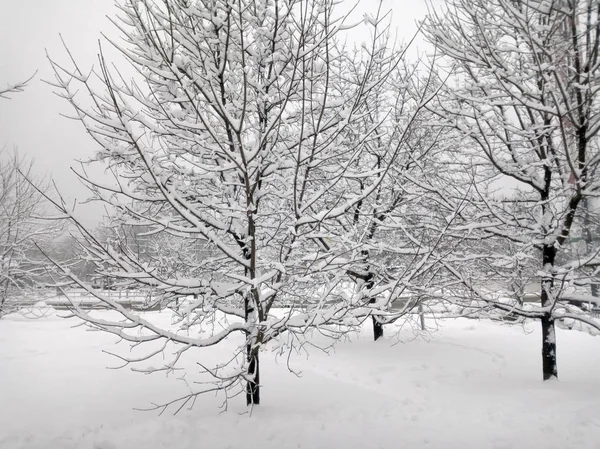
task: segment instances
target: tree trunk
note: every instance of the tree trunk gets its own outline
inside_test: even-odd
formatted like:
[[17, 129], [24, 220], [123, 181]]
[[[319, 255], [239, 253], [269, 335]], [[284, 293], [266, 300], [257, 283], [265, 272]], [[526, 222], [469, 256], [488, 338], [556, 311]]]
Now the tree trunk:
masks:
[[253, 346], [251, 341], [247, 346], [247, 359], [249, 364], [248, 373], [251, 378], [247, 383], [246, 388], [246, 401], [247, 405], [260, 405], [260, 387], [259, 354], [259, 346]]
[[[374, 341], [376, 341], [383, 336], [383, 324], [379, 322], [375, 316], [372, 316], [373, 331]], [[370, 292], [374, 285], [374, 274], [370, 271], [365, 281], [365, 288]], [[370, 304], [374, 304], [376, 301], [376, 297], [371, 297], [369, 301]]]
[[379, 322], [375, 316], [372, 316], [373, 329], [374, 341], [376, 341], [380, 338], [383, 337], [383, 325]]
[[260, 313], [257, 317], [255, 307], [260, 307], [258, 304], [258, 293], [256, 289], [251, 289], [244, 298], [245, 318], [245, 322], [253, 324], [253, 327], [256, 326], [247, 337], [246, 350], [246, 355], [248, 366], [248, 380], [246, 386], [246, 402], [248, 406], [260, 404], [260, 388], [259, 365], [259, 358], [260, 344], [262, 341], [262, 335], [258, 327], [258, 321], [260, 321]]
[[[557, 370], [556, 345], [555, 323], [550, 310], [547, 310], [541, 318], [542, 334], [542, 359], [543, 381], [558, 377]], [[550, 273], [548, 277], [544, 277], [541, 281], [541, 303], [542, 307], [549, 307], [553, 306], [551, 293], [553, 288], [554, 280]], [[555, 246], [544, 246], [543, 251], [543, 267], [548, 272], [554, 267], [556, 252]]]
[[[584, 198], [582, 202], [584, 221], [583, 230], [583, 234], [584, 240], [586, 244], [586, 251], [589, 255], [594, 249], [593, 245], [594, 243], [594, 237], [598, 234], [598, 230], [591, 220], [591, 216], [588, 198]], [[600, 296], [600, 286], [597, 284], [592, 282], [590, 286], [591, 290], [591, 295], [596, 298]]]
[[2, 317], [3, 311], [4, 309], [4, 305], [8, 295], [8, 280], [4, 281], [4, 285], [0, 284], [0, 317]]
[[[247, 405], [260, 405], [260, 388], [259, 365], [259, 355], [261, 338], [260, 331], [254, 329], [248, 337], [246, 345], [246, 354], [248, 366], [248, 374], [249, 378], [246, 385], [246, 401]], [[254, 307], [254, 301], [251, 295], [256, 294], [256, 291], [250, 291], [245, 299], [245, 323], [254, 322], [255, 327], [257, 325]]]
[[542, 330], [542, 352], [543, 374], [543, 381], [558, 377], [557, 372], [556, 347], [555, 326], [554, 320], [551, 318], [550, 313], [546, 313], [541, 320]]
[[419, 300], [419, 305], [418, 305], [420, 324], [421, 330], [424, 331], [426, 326], [425, 325], [425, 319], [424, 315], [423, 304], [421, 300]]

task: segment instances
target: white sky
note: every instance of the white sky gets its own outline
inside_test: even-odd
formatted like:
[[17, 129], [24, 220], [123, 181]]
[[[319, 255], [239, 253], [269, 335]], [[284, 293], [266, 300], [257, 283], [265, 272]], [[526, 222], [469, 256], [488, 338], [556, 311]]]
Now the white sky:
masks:
[[[35, 159], [36, 170], [39, 174], [52, 176], [62, 193], [69, 201], [86, 199], [87, 193], [70, 169], [77, 159], [86, 159], [94, 154], [95, 144], [86, 134], [82, 125], [59, 115], [72, 113], [68, 103], [54, 95], [51, 87], [40, 80], [52, 80], [52, 73], [46, 57], [46, 50], [55, 59], [61, 62], [68, 62], [60, 41], [59, 33], [62, 35], [80, 66], [88, 69], [95, 63], [100, 33], [114, 34], [114, 27], [106, 16], [115, 16], [114, 0], [8, 0], [3, 3], [0, 18], [0, 86], [27, 79], [37, 70], [37, 74], [24, 92], [12, 95], [12, 100], [0, 100], [0, 148], [18, 148], [21, 153]], [[426, 12], [426, 0], [384, 0], [384, 9], [393, 9], [393, 24], [398, 27], [399, 40], [408, 41], [417, 29], [415, 21], [423, 18]], [[80, 210], [87, 224], [93, 225], [101, 215], [101, 209], [84, 208]], [[377, 0], [363, 0], [356, 12], [359, 18], [364, 12], [376, 10]]]

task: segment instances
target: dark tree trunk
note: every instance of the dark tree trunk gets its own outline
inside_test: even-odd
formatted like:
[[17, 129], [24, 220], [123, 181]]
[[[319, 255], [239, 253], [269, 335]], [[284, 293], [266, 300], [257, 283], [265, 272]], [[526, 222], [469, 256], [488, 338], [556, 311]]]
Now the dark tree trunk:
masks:
[[[542, 358], [543, 380], [547, 380], [558, 377], [557, 370], [556, 345], [555, 323], [552, 317], [551, 311], [546, 311], [541, 319], [542, 333]], [[542, 307], [548, 307], [552, 306], [552, 299], [551, 294], [554, 282], [552, 275], [545, 277], [541, 280], [541, 303]], [[553, 246], [544, 246], [543, 251], [543, 266], [546, 271], [554, 267], [556, 253], [556, 248]]]
[[[373, 331], [374, 341], [376, 341], [383, 336], [383, 324], [379, 322], [375, 316], [372, 316]], [[367, 276], [365, 280], [365, 288], [370, 292], [374, 285], [374, 274], [370, 272]], [[376, 301], [376, 297], [371, 297], [369, 301], [370, 304], [374, 304]]]
[[252, 379], [247, 382], [246, 389], [246, 401], [247, 405], [260, 405], [260, 386], [259, 353], [258, 346], [253, 348], [250, 342], [247, 347], [247, 354], [249, 366], [248, 372]]
[[[258, 335], [249, 335], [246, 345], [246, 354], [248, 365], [248, 371], [249, 379], [246, 385], [246, 401], [247, 405], [260, 405], [260, 387], [259, 364], [259, 349], [262, 336], [259, 330]], [[244, 301], [245, 309], [245, 320], [247, 324], [250, 319], [251, 315], [255, 313], [254, 306], [255, 303], [253, 295], [257, 295], [256, 290], [251, 290], [246, 296]]]
[[380, 338], [383, 337], [383, 325], [379, 322], [375, 316], [373, 316], [372, 319], [373, 325], [373, 329], [374, 341], [376, 341]]
[[557, 370], [556, 348], [555, 325], [554, 320], [551, 318], [550, 313], [546, 313], [541, 320], [542, 330], [542, 353], [543, 375], [543, 380], [547, 380], [558, 377]]

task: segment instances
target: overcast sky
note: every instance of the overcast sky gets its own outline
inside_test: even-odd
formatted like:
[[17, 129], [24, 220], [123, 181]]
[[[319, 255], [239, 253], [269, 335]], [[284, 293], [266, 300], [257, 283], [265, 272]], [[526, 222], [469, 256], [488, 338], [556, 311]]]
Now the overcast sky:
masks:
[[[61, 33], [81, 67], [90, 68], [95, 62], [101, 32], [115, 35], [114, 28], [106, 16], [115, 16], [114, 0], [8, 0], [3, 3], [0, 18], [0, 87], [29, 78], [37, 69], [37, 74], [24, 92], [13, 95], [11, 100], [0, 100], [0, 148], [18, 148], [21, 153], [35, 159], [37, 173], [52, 176], [64, 196], [70, 200], [83, 201], [88, 194], [69, 169], [76, 164], [76, 159], [86, 159], [94, 154], [95, 144], [86, 134], [81, 124], [59, 115], [72, 113], [67, 103], [54, 95], [51, 87], [41, 81], [52, 79], [52, 73], [46, 57], [46, 50], [55, 59], [66, 63], [66, 57], [59, 37]], [[393, 11], [393, 22], [401, 39], [408, 40], [417, 29], [415, 22], [426, 14], [425, 0], [384, 0], [384, 7]], [[100, 209], [91, 210], [81, 209], [87, 224], [93, 224], [101, 215]], [[377, 5], [377, 0], [362, 0], [357, 13], [360, 18], [364, 12], [375, 9]]]

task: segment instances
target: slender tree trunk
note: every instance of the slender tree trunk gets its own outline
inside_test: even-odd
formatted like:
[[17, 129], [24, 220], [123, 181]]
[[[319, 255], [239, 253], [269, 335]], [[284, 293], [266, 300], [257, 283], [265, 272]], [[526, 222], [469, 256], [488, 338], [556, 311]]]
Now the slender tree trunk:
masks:
[[[556, 343], [555, 325], [550, 309], [544, 313], [541, 319], [542, 333], [542, 359], [543, 381], [558, 377], [557, 370]], [[544, 277], [541, 281], [541, 303], [542, 307], [548, 307], [552, 306], [552, 298], [551, 294], [553, 286], [553, 279], [550, 274], [549, 277]], [[544, 269], [548, 271], [554, 266], [556, 250], [553, 246], [544, 246], [543, 251], [543, 261]]]
[[[383, 337], [383, 325], [379, 322], [375, 316], [372, 316], [373, 329], [374, 341], [376, 341], [380, 338]], [[375, 302], [372, 300], [371, 300], [371, 301]]]
[[556, 347], [555, 325], [554, 320], [550, 317], [550, 313], [546, 313], [541, 319], [542, 331], [542, 356], [543, 380], [547, 380], [558, 377], [557, 370]]
[[248, 372], [251, 377], [246, 386], [246, 401], [247, 405], [260, 405], [260, 392], [259, 347], [258, 345], [253, 346], [251, 342], [247, 345], [247, 358], [249, 365]]
[[418, 310], [419, 310], [420, 326], [422, 331], [426, 330], [425, 329], [425, 320], [423, 306], [422, 301], [419, 301]]
[[[374, 341], [376, 341], [383, 336], [383, 324], [379, 322], [375, 316], [372, 316], [372, 320]], [[374, 284], [374, 273], [369, 273], [365, 281], [365, 287], [369, 292], [373, 288]], [[376, 302], [376, 298], [372, 297], [369, 301], [370, 304], [374, 304]]]
[[246, 348], [246, 354], [248, 366], [248, 371], [249, 379], [246, 385], [246, 401], [247, 405], [260, 405], [260, 393], [259, 358], [260, 345], [262, 338], [260, 330], [258, 329], [257, 314], [255, 310], [255, 305], [258, 305], [258, 301], [255, 301], [257, 291], [253, 289], [246, 295], [244, 303], [245, 307], [245, 319], [246, 323], [252, 322], [256, 328], [252, 329], [247, 341]]
[[2, 286], [0, 283], [0, 316], [1, 318], [3, 313], [4, 307], [4, 305], [8, 295], [8, 280], [6, 280]]

